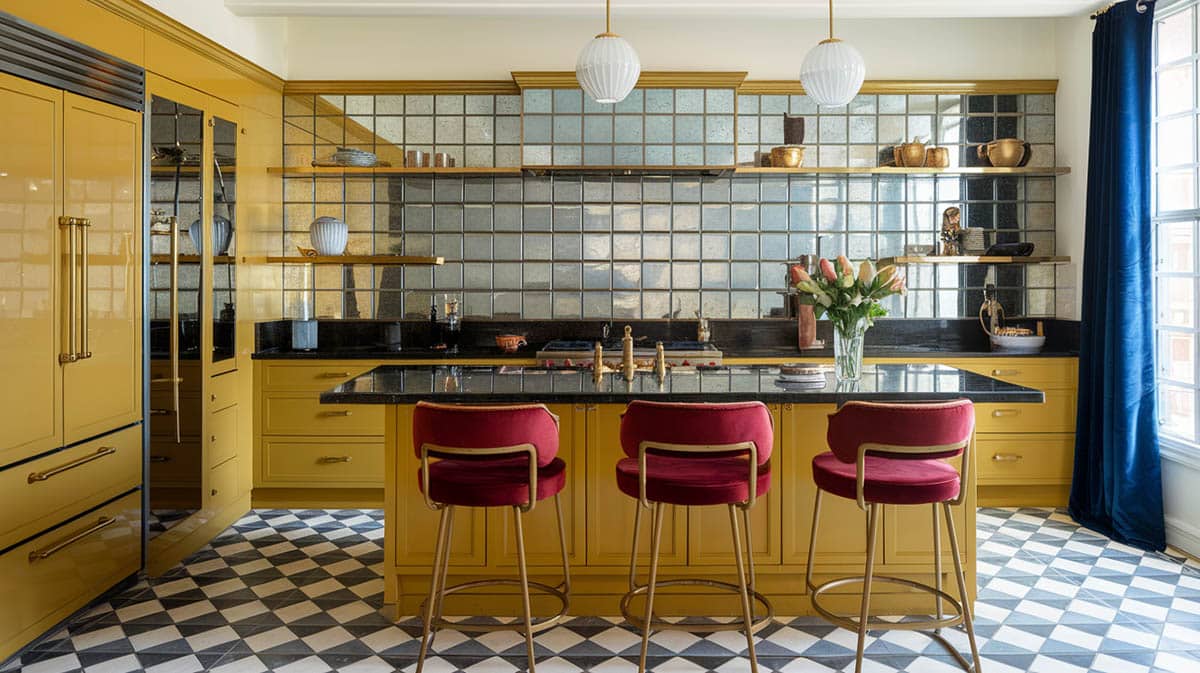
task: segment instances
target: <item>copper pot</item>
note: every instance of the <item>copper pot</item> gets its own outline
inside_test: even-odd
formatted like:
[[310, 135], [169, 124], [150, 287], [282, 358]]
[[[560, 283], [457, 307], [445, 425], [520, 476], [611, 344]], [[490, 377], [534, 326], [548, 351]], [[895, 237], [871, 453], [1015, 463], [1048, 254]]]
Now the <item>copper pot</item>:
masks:
[[949, 166], [949, 156], [948, 149], [944, 147], [931, 147], [926, 149], [925, 160], [925, 166], [933, 168], [945, 168]]
[[912, 142], [899, 145], [894, 148], [894, 156], [895, 162], [898, 167], [920, 167], [924, 165], [926, 154], [925, 144], [920, 142], [918, 138], [914, 138]]
[[1030, 147], [1028, 143], [1016, 138], [1004, 138], [978, 146], [977, 151], [978, 157], [988, 161], [994, 167], [1015, 167], [1023, 165], [1027, 162], [1030, 155]]
[[805, 150], [803, 146], [795, 145], [775, 146], [771, 151], [771, 167], [796, 168], [801, 166], [803, 161]]

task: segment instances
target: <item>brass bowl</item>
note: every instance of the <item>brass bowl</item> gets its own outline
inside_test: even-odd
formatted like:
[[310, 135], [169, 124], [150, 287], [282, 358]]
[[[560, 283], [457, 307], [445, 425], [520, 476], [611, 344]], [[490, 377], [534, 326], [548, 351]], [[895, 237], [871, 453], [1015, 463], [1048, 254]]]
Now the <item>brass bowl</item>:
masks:
[[949, 158], [948, 149], [943, 147], [931, 147], [926, 149], [925, 160], [925, 166], [935, 168], [945, 168], [949, 166]]
[[904, 143], [896, 147], [894, 151], [894, 156], [897, 166], [904, 167], [919, 167], [923, 166], [926, 158], [926, 149], [923, 143], [915, 142], [910, 143]]
[[786, 145], [772, 148], [770, 157], [771, 157], [771, 167], [792, 168], [796, 168], [801, 166], [803, 161], [805, 150], [804, 146], [794, 145]]
[[1014, 138], [1001, 139], [979, 146], [977, 151], [979, 158], [986, 159], [995, 167], [1013, 167], [1020, 166], [1026, 158], [1028, 149], [1024, 141]]

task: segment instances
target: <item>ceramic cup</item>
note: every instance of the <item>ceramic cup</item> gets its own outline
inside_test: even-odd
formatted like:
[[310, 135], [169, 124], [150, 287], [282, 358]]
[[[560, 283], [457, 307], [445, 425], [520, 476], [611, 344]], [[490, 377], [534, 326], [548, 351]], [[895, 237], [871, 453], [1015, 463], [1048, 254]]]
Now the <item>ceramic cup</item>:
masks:
[[516, 352], [521, 347], [527, 345], [525, 337], [521, 335], [508, 334], [496, 336], [496, 345], [505, 352], [510, 353]]

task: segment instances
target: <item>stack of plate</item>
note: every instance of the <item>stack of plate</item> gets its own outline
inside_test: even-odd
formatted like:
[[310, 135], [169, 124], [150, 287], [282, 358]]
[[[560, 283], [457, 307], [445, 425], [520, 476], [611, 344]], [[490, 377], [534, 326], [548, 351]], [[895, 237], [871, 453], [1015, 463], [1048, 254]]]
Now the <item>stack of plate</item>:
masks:
[[780, 374], [777, 383], [800, 387], [823, 387], [826, 383], [826, 376], [825, 369], [818, 365], [798, 364], [785, 364], [780, 366]]
[[366, 167], [375, 166], [378, 162], [377, 156], [374, 153], [356, 149], [339, 147], [331, 158], [334, 164], [345, 166]]

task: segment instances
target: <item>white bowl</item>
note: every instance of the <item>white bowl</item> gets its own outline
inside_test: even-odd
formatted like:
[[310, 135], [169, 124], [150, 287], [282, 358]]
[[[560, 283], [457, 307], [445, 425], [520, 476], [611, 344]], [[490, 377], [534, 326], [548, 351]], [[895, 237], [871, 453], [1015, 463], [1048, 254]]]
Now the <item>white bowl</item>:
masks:
[[1035, 353], [1040, 352], [1044, 345], [1046, 337], [1033, 335], [1027, 336], [1010, 336], [990, 335], [992, 351], [1000, 352], [1023, 353]]

